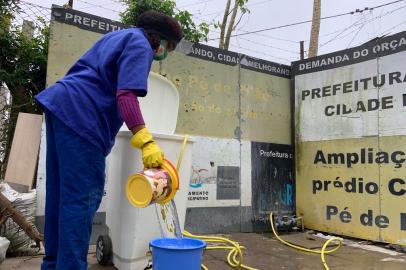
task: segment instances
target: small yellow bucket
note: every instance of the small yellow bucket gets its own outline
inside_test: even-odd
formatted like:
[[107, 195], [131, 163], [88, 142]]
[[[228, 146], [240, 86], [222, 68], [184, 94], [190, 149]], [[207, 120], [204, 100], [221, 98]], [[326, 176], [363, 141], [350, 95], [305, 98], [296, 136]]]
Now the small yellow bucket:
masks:
[[176, 168], [167, 160], [165, 160], [160, 168], [156, 168], [146, 169], [138, 173], [128, 177], [126, 185], [126, 194], [127, 198], [132, 205], [136, 207], [143, 208], [155, 203], [165, 204], [166, 203], [173, 199], [179, 187], [179, 177]]

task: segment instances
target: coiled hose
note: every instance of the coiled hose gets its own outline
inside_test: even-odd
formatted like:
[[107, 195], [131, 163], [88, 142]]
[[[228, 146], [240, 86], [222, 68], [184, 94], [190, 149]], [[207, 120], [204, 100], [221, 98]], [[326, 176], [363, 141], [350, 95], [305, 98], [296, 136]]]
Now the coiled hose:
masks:
[[[244, 249], [244, 246], [242, 246], [237, 242], [223, 237], [194, 235], [186, 231], [185, 230], [182, 234], [187, 237], [199, 239], [204, 241], [207, 243], [220, 243], [224, 245], [207, 245], [206, 250], [229, 250], [227, 257], [227, 262], [231, 267], [249, 270], [260, 270], [243, 264], [243, 256], [242, 249]], [[342, 245], [343, 239], [338, 237], [333, 237], [326, 241], [323, 246], [321, 250], [316, 250], [310, 249], [295, 245], [286, 241], [279, 237], [274, 227], [273, 217], [273, 213], [271, 211], [270, 216], [270, 220], [272, 231], [276, 239], [282, 243], [292, 248], [302, 251], [310, 253], [320, 254], [323, 265], [326, 270], [330, 270], [325, 259], [325, 254], [330, 254], [338, 250]], [[179, 170], [182, 162], [183, 156], [189, 136], [186, 135], [182, 146], [177, 165], [177, 170]], [[334, 241], [338, 243], [337, 247], [333, 248], [329, 250], [326, 250], [329, 245]], [[209, 270], [206, 266], [202, 265], [202, 270]]]
[[[227, 257], [227, 262], [231, 267], [249, 270], [260, 270], [243, 264], [243, 255], [242, 250], [245, 248], [237, 242], [223, 237], [211, 236], [194, 235], [184, 230], [183, 235], [187, 237], [199, 239], [204, 241], [208, 244], [206, 248], [208, 250], [229, 250]], [[330, 254], [338, 250], [342, 245], [343, 239], [338, 237], [333, 237], [326, 241], [320, 250], [316, 250], [310, 249], [295, 245], [282, 239], [277, 233], [274, 226], [273, 218], [273, 214], [271, 211], [270, 216], [270, 220], [272, 231], [276, 239], [282, 243], [292, 248], [309, 253], [320, 254], [323, 265], [326, 270], [330, 270], [325, 259], [325, 254]], [[331, 249], [327, 250], [327, 248], [333, 241], [339, 244]], [[209, 245], [209, 243], [219, 243], [224, 245]], [[209, 270], [205, 265], [201, 265], [203, 270]]]

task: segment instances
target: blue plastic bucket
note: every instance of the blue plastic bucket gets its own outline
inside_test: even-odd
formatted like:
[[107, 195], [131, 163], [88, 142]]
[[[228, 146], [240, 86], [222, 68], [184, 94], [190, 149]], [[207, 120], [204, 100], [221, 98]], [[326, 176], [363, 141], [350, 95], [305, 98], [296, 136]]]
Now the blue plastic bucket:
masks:
[[200, 270], [202, 261], [203, 251], [206, 246], [205, 242], [197, 239], [187, 238], [160, 238], [154, 240], [150, 242], [150, 246], [152, 249], [152, 256], [153, 270]]

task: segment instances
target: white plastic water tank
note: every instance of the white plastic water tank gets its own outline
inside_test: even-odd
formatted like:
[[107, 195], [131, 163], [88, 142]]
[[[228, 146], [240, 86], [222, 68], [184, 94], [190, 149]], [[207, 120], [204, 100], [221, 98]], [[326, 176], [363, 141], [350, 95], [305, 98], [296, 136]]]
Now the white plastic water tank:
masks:
[[[128, 176], [143, 170], [141, 155], [139, 150], [131, 148], [129, 144], [132, 133], [125, 128], [118, 133], [115, 145], [107, 159], [106, 178], [106, 222], [109, 229], [109, 235], [112, 241], [113, 257], [113, 263], [119, 270], [142, 270], [147, 266], [148, 260], [146, 254], [149, 249], [149, 243], [152, 239], [162, 237], [154, 204], [142, 209], [133, 207], [127, 199], [125, 193], [125, 186]], [[179, 97], [176, 87], [165, 78], [156, 74], [150, 74], [149, 81], [149, 90], [146, 98], [140, 98], [141, 108], [147, 127], [151, 130], [158, 144], [165, 153], [165, 157], [176, 166], [185, 136], [173, 135], [176, 125], [179, 103]], [[180, 183], [180, 188], [175, 196], [175, 200], [178, 211], [180, 225], [183, 230], [185, 220], [188, 186], [191, 173], [193, 140], [189, 139], [185, 150], [181, 167], [179, 171]]]
[[[159, 224], [154, 204], [145, 208], [136, 208], [129, 203], [126, 197], [125, 190], [126, 181], [128, 176], [142, 170], [142, 165], [140, 151], [133, 149], [129, 146], [129, 141], [132, 135], [129, 131], [121, 131], [116, 139], [116, 144], [108, 158], [107, 167], [107, 192], [106, 196], [107, 202], [106, 222], [109, 229], [109, 234], [112, 240], [113, 252], [113, 262], [116, 267], [121, 270], [143, 270], [147, 265], [148, 261], [146, 254], [149, 249], [149, 242], [155, 238], [161, 237]], [[177, 206], [180, 224], [183, 231], [183, 228], [185, 219], [188, 187], [191, 171], [192, 141], [189, 141], [185, 151], [181, 169], [179, 170], [180, 184], [180, 188], [175, 196], [175, 201]], [[157, 134], [153, 134], [165, 154], [166, 158], [174, 163], [178, 160], [184, 136]]]

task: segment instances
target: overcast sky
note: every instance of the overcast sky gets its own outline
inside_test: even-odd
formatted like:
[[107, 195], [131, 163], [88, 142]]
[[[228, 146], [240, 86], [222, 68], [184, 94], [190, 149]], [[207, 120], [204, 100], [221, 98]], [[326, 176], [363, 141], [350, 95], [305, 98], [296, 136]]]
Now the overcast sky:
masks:
[[[329, 19], [321, 20], [319, 47], [319, 55], [356, 46], [378, 36], [392, 34], [406, 30], [406, 0], [383, 7]], [[251, 56], [284, 64], [288, 64], [292, 61], [299, 59], [299, 41], [305, 40], [305, 50], [308, 51], [311, 23], [304, 24], [235, 37], [231, 41], [230, 50], [246, 54]], [[248, 0], [247, 6], [250, 10], [249, 14], [244, 15], [234, 34], [238, 34], [285, 25], [312, 19], [312, 10], [313, 0]], [[185, 9], [191, 12], [196, 23], [205, 22], [217, 22], [222, 19], [226, 0], [177, 0], [178, 9]], [[373, 7], [392, 2], [395, 0], [322, 0], [322, 17], [330, 16]], [[74, 9], [119, 21], [119, 12], [126, 8], [117, 0], [74, 0]], [[24, 0], [24, 1], [47, 7], [53, 4], [64, 5], [68, 0]], [[211, 28], [209, 45], [218, 47], [219, 30]]]

